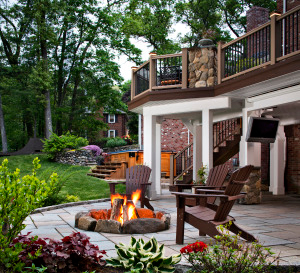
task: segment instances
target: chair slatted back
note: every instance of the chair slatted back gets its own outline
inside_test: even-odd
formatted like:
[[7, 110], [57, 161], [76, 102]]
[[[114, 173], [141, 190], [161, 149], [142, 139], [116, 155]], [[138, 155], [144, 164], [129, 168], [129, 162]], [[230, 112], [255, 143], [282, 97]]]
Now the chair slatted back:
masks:
[[[210, 169], [208, 177], [206, 182], [206, 186], [208, 186], [221, 187], [223, 184], [228, 173], [228, 168], [226, 164], [222, 164], [217, 166], [216, 166], [211, 169]], [[214, 197], [209, 197], [207, 200], [208, 203], [214, 203], [216, 198]]]
[[[141, 183], [148, 183], [151, 172], [151, 168], [147, 166], [141, 165], [136, 165], [129, 168], [126, 171], [126, 195], [129, 196], [138, 189], [142, 189]], [[144, 195], [146, 193], [140, 193]]]
[[[253, 165], [247, 165], [237, 170], [232, 174], [228, 185], [225, 190], [224, 194], [230, 196], [239, 195], [244, 185], [247, 181], [253, 169]], [[214, 218], [217, 221], [224, 221], [230, 212], [235, 202], [236, 201], [221, 201]]]
[[[225, 221], [230, 212], [235, 202], [235, 200], [229, 201], [221, 200], [221, 201], [216, 212], [214, 219], [214, 221]], [[245, 185], [246, 181], [241, 181], [231, 180], [227, 186], [225, 191], [224, 194], [230, 196], [232, 196], [239, 195], [244, 185]]]

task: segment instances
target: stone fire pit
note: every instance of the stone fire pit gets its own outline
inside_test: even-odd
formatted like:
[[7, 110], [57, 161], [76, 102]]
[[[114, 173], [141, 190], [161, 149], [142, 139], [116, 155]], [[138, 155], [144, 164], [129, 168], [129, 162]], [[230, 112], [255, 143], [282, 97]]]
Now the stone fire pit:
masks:
[[[160, 211], [156, 212], [146, 209], [137, 209], [137, 211], [140, 215], [145, 214], [152, 214], [153, 218], [139, 218], [126, 221], [122, 224], [118, 221], [110, 219], [98, 219], [91, 217], [100, 212], [97, 214], [101, 214], [100, 211], [108, 211], [106, 210], [92, 210], [84, 212], [78, 212], [75, 217], [75, 227], [83, 230], [90, 231], [110, 233], [121, 234], [140, 234], [157, 232], [169, 229], [170, 225], [170, 214]], [[142, 211], [146, 213], [141, 213]]]

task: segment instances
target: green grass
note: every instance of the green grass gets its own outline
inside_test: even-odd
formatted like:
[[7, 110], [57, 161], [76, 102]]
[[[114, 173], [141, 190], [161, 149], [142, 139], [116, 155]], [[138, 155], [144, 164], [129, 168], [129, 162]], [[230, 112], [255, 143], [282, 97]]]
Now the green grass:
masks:
[[[110, 193], [108, 184], [106, 181], [86, 175], [89, 171], [89, 167], [67, 165], [49, 161], [48, 160], [45, 154], [40, 154], [38, 155], [33, 155], [13, 156], [7, 157], [8, 161], [8, 166], [11, 171], [15, 170], [16, 168], [20, 169], [21, 176], [31, 173], [33, 167], [32, 162], [35, 157], [37, 157], [40, 159], [40, 163], [42, 167], [38, 170], [38, 177], [43, 179], [50, 176], [51, 172], [55, 172], [62, 177], [66, 176], [66, 181], [60, 193], [61, 196], [69, 195], [73, 195], [78, 196], [81, 201], [86, 200], [98, 199], [102, 198], [106, 198], [110, 197]], [[117, 192], [124, 193], [125, 191], [125, 185], [119, 185], [115, 188]], [[2, 163], [4, 157], [0, 159]]]

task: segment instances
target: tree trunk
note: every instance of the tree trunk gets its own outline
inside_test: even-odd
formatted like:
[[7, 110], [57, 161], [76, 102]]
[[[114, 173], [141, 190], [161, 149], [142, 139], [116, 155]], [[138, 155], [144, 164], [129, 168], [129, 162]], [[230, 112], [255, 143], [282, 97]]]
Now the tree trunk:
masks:
[[8, 151], [8, 147], [7, 142], [6, 132], [4, 118], [2, 106], [2, 102], [1, 93], [0, 95], [0, 122], [1, 132], [2, 148], [2, 152], [5, 153]]
[[[46, 26], [46, 14], [45, 10], [41, 10], [41, 21], [40, 36], [41, 56], [42, 56], [43, 66], [44, 72], [48, 72], [47, 51], [47, 42], [43, 32], [41, 34], [41, 30], [45, 30]], [[46, 103], [45, 108], [45, 135], [46, 139], [50, 138], [53, 131], [52, 126], [51, 104], [50, 97], [50, 90], [46, 88], [43, 92], [45, 96]]]

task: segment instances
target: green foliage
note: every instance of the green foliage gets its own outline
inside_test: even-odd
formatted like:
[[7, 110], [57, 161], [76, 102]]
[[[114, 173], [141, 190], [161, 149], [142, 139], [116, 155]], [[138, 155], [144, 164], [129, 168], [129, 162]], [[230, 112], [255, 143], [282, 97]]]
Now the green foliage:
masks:
[[228, 230], [223, 226], [218, 226], [223, 235], [215, 236], [216, 240], [211, 242], [209, 247], [195, 249], [190, 245], [187, 246], [181, 249], [181, 252], [187, 260], [192, 266], [192, 272], [216, 272], [229, 273], [233, 272], [238, 273], [272, 272], [270, 270], [272, 266], [278, 258], [274, 257], [270, 249], [263, 246], [257, 242], [248, 243], [244, 241], [241, 241], [239, 235], [230, 235]]
[[25, 226], [23, 222], [28, 215], [35, 209], [41, 206], [49, 194], [53, 189], [57, 183], [58, 177], [56, 173], [52, 173], [48, 181], [37, 179], [37, 171], [41, 166], [37, 157], [33, 161], [33, 168], [32, 173], [21, 178], [19, 169], [17, 169], [13, 172], [10, 172], [8, 168], [8, 160], [4, 159], [0, 167], [0, 232], [0, 260], [0, 265], [2, 265], [10, 270], [17, 271], [21, 269], [23, 265], [18, 259], [18, 256], [22, 248], [18, 247], [11, 249], [9, 245]]
[[164, 245], [159, 246], [158, 242], [155, 238], [151, 238], [146, 244], [142, 239], [137, 240], [133, 237], [131, 237], [130, 245], [127, 246], [122, 243], [115, 246], [118, 256], [117, 258], [106, 259], [108, 265], [119, 268], [123, 268], [132, 272], [139, 273], [146, 272], [144, 273], [161, 272], [161, 273], [168, 272], [174, 272], [175, 270], [173, 266], [174, 265], [181, 261], [181, 256], [180, 254], [167, 257], [163, 257], [164, 249]]
[[123, 139], [119, 137], [114, 137], [116, 138], [111, 138], [107, 141], [106, 146], [106, 147], [110, 147], [110, 148], [123, 146], [127, 145], [127, 142]]
[[84, 138], [75, 136], [76, 135], [72, 135], [68, 132], [67, 134], [59, 136], [53, 133], [50, 138], [43, 141], [44, 145], [43, 153], [44, 152], [46, 153], [48, 158], [52, 160], [55, 159], [55, 158], [58, 153], [63, 151], [68, 148], [71, 149], [77, 149], [88, 145], [88, 141]]
[[43, 266], [39, 267], [34, 265], [36, 264], [33, 263], [30, 267], [26, 267], [24, 268], [30, 270], [30, 272], [33, 272], [42, 273], [47, 271], [47, 267]]
[[199, 177], [199, 181], [198, 179], [197, 184], [205, 184], [205, 182], [207, 178], [207, 166], [205, 165], [200, 168], [199, 169], [197, 172], [197, 176]]

